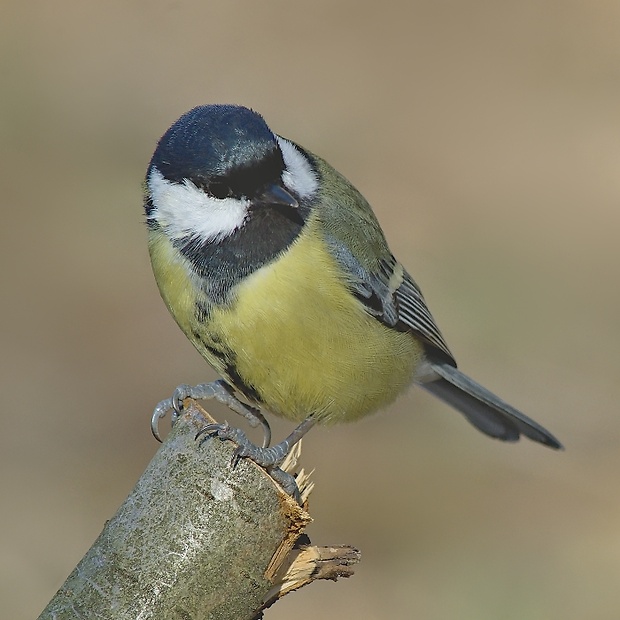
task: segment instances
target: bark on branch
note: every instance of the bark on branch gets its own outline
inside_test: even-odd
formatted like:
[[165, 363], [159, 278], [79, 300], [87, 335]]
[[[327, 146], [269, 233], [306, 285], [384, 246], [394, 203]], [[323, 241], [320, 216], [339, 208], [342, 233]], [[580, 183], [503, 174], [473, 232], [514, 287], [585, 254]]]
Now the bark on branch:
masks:
[[[185, 411], [128, 497], [40, 616], [38, 620], [83, 619], [104, 618], [108, 620], [165, 619], [250, 619], [260, 617], [262, 611], [284, 595], [317, 579], [334, 579], [352, 575], [353, 565], [359, 561], [359, 551], [350, 547], [312, 547], [306, 537], [299, 538], [311, 519], [308, 513], [283, 491], [264, 470], [248, 460], [241, 460], [233, 470], [230, 465], [234, 447], [228, 442], [209, 440], [198, 446], [194, 438], [197, 431], [212, 420], [195, 402], [187, 400]], [[312, 487], [307, 476], [300, 472], [297, 482], [305, 500]]]

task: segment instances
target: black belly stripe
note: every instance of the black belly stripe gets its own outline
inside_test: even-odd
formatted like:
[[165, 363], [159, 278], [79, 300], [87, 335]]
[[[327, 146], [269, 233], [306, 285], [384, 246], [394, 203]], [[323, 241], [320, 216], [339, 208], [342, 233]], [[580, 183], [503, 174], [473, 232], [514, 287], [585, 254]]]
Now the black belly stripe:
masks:
[[226, 375], [235, 388], [237, 390], [248, 400], [259, 405], [263, 402], [261, 397], [255, 387], [248, 384], [244, 381], [238, 373], [236, 368], [233, 364], [228, 364], [225, 369]]
[[[198, 323], [201, 324], [205, 323], [208, 319], [210, 315], [210, 304], [203, 300], [197, 300], [195, 306], [194, 315]], [[193, 333], [199, 340], [199, 336], [197, 332]]]
[[214, 343], [206, 344], [198, 332], [194, 330], [193, 335], [201, 344], [207, 352], [222, 363], [223, 373], [228, 382], [247, 399], [259, 405], [263, 402], [259, 393], [255, 387], [244, 381], [238, 372], [235, 363], [236, 356], [233, 351], [223, 346], [218, 348]]

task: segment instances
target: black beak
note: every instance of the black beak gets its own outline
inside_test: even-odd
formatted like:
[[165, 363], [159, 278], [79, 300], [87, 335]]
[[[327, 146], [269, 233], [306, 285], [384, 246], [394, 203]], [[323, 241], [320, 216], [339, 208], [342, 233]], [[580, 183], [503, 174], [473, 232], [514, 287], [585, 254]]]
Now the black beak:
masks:
[[256, 197], [253, 202], [259, 205], [279, 206], [297, 209], [299, 205], [298, 201], [285, 189], [280, 185], [275, 183], [265, 188], [265, 190]]

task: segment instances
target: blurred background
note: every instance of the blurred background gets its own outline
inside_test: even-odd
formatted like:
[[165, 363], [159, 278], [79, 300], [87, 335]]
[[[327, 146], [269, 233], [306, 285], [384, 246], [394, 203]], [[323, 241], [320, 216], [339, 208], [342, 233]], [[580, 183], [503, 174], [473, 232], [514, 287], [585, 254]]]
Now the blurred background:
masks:
[[[617, 619], [620, 608], [620, 391], [619, 386], [620, 252], [620, 3], [550, 0], [409, 2], [157, 1], [134, 0], [30, 2], [4, 1], [0, 10], [0, 236], [2, 429], [0, 433], [0, 615], [18, 620], [36, 617], [120, 505], [158, 447], [148, 430], [152, 407], [182, 382], [197, 383], [215, 377], [172, 321], [158, 295], [148, 260], [141, 202], [142, 177], [158, 138], [177, 117], [195, 105], [212, 102], [241, 103], [260, 111], [273, 129], [325, 157], [367, 195], [396, 254], [413, 273], [462, 368], [553, 431], [568, 449], [559, 454], [527, 441], [510, 446], [486, 438], [455, 413], [420, 390], [412, 390], [388, 410], [355, 425], [313, 430], [305, 443], [304, 465], [316, 468], [310, 534], [315, 544], [349, 543], [362, 549], [363, 559], [353, 578], [336, 584], [318, 583], [289, 597], [267, 612], [267, 619], [302, 618]], [[281, 438], [292, 427], [277, 422], [274, 435]]]

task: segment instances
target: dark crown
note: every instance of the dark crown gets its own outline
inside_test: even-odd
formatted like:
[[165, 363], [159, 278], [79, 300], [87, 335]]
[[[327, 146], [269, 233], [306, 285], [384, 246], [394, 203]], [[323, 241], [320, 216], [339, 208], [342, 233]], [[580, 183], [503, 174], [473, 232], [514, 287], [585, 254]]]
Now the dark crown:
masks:
[[231, 105], [207, 105], [194, 108], [179, 118], [161, 138], [150, 163], [149, 170], [154, 166], [170, 181], [179, 183], [187, 179], [218, 198], [251, 196], [267, 184], [272, 183], [279, 178], [284, 167], [281, 153], [274, 135], [260, 115], [246, 107]]

